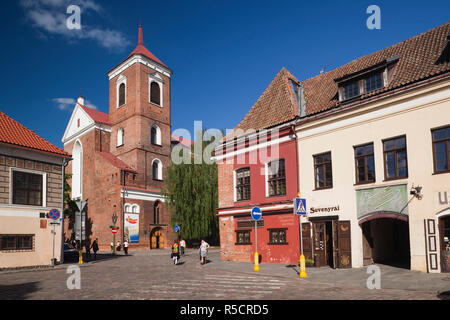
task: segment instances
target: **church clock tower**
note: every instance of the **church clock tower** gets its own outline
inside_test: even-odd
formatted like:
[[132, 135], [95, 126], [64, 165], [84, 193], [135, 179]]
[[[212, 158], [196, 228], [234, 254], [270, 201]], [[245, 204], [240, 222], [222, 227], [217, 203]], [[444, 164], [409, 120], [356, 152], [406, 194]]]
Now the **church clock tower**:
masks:
[[109, 82], [109, 113], [111, 128], [110, 152], [138, 172], [133, 181], [135, 186], [145, 189], [150, 189], [156, 192], [160, 192], [165, 174], [165, 169], [169, 165], [171, 148], [171, 128], [170, 124], [171, 96], [171, 79], [172, 71], [160, 60], [143, 45], [143, 27], [139, 25], [138, 45], [124, 61], [108, 72]]

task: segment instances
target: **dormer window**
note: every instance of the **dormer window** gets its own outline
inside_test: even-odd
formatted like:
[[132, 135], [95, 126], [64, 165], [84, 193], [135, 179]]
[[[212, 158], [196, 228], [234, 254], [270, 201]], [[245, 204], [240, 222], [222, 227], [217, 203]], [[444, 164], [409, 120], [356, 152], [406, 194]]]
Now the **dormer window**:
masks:
[[383, 87], [383, 81], [382, 74], [380, 73], [375, 73], [365, 79], [365, 93], [366, 93], [379, 89]]
[[344, 86], [344, 100], [350, 99], [359, 95], [359, 83], [357, 82], [353, 82]]
[[334, 79], [338, 86], [338, 94], [340, 102], [351, 100], [368, 93], [387, 87], [393, 74], [395, 66], [401, 57], [400, 55], [396, 55], [385, 60], [377, 64], [350, 74], [347, 74], [339, 78]]

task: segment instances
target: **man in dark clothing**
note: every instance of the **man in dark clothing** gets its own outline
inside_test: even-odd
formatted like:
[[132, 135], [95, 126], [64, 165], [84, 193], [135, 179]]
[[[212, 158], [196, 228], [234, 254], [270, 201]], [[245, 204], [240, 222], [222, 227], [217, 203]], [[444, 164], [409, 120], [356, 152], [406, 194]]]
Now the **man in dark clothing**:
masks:
[[97, 252], [99, 250], [98, 243], [98, 238], [96, 238], [93, 243], [92, 246], [92, 247], [94, 254], [94, 259], [96, 262], [96, 258]]
[[87, 239], [85, 243], [86, 255], [86, 261], [89, 262], [90, 258], [90, 253], [91, 245], [89, 240]]

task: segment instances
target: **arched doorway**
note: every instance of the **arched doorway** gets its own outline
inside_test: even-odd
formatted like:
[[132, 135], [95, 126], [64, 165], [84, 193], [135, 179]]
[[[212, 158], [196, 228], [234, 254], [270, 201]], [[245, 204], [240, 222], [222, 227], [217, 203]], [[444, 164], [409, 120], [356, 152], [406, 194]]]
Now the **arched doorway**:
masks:
[[363, 251], [364, 265], [378, 263], [403, 268], [410, 269], [410, 248], [409, 225], [407, 216], [400, 215], [393, 213], [376, 213], [360, 221], [359, 223], [361, 227], [363, 236]]
[[150, 249], [159, 249], [164, 248], [164, 241], [165, 241], [162, 228], [158, 227], [153, 229], [150, 235]]

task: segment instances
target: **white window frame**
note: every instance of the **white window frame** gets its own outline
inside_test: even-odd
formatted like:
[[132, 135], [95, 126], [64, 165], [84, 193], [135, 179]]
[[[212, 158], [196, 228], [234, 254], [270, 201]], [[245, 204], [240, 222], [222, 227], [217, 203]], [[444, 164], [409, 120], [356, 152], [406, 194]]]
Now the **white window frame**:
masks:
[[[116, 81], [116, 108], [119, 108], [125, 106], [127, 102], [127, 80], [126, 76], [122, 75], [120, 75]], [[123, 105], [119, 105], [119, 89], [121, 84], [124, 84], [125, 86], [125, 102]]]
[[[12, 205], [16, 206], [37, 207], [41, 208], [42, 207], [47, 207], [47, 173], [45, 172], [39, 171], [20, 168], [14, 167], [10, 167], [10, 188], [9, 203]], [[14, 188], [13, 181], [13, 174], [15, 171], [18, 172], [23, 172], [32, 174], [41, 175], [42, 177], [42, 204], [41, 206], [18, 204], [13, 203], [13, 186]]]
[[127, 202], [124, 206], [124, 212], [127, 213], [132, 213], [132, 205], [128, 203]]
[[138, 214], [140, 213], [140, 209], [139, 205], [135, 204], [134, 203], [131, 207], [131, 212], [134, 214]]
[[[72, 161], [72, 189], [71, 193], [72, 199], [82, 199], [83, 187], [83, 146], [80, 140], [78, 139], [77, 139], [74, 144], [72, 151], [73, 160]], [[73, 150], [78, 143], [80, 146], [80, 156], [79, 175], [78, 180], [77, 178], [79, 184], [79, 190], [77, 190], [74, 186], [74, 182], [77, 177], [77, 173], [74, 173], [74, 169], [75, 159]], [[78, 195], [77, 191], [79, 191]]]
[[[151, 104], [162, 108], [164, 104], [163, 93], [163, 86], [164, 82], [162, 78], [156, 73], [149, 75], [149, 94], [148, 99], [149, 97], [149, 103]], [[160, 105], [151, 102], [151, 86], [152, 82], [156, 82], [159, 86], [160, 90]]]
[[117, 136], [116, 147], [119, 147], [124, 145], [124, 131], [123, 127], [119, 127], [118, 131], [117, 132]]
[[[152, 176], [153, 179], [161, 181], [163, 180], [162, 177], [162, 172], [163, 168], [162, 161], [159, 159], [157, 158], [153, 159], [153, 160], [151, 164]], [[155, 179], [153, 176], [153, 165], [155, 162], [156, 160], [158, 163], [158, 177]]]
[[[161, 136], [161, 130], [159, 126], [156, 123], [152, 125], [151, 129], [154, 128], [156, 129], [156, 145], [161, 146], [162, 144], [161, 139], [162, 141]], [[151, 140], [151, 137], [150, 138]]]

